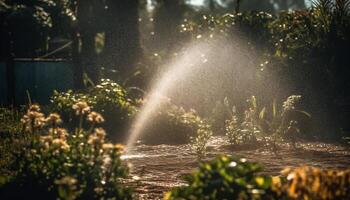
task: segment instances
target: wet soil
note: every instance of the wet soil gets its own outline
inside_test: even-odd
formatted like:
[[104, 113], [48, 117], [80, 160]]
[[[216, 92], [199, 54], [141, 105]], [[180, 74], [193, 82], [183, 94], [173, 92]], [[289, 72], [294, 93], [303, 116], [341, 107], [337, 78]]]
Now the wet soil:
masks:
[[[189, 144], [181, 145], [151, 145], [139, 144], [130, 150], [128, 154], [122, 157], [130, 166], [130, 185], [135, 188], [135, 191], [139, 199], [162, 199], [164, 192], [168, 191], [173, 187], [185, 185], [183, 177], [195, 170], [198, 165], [197, 157], [192, 151]], [[264, 168], [263, 173], [271, 175], [278, 175], [281, 170], [286, 167], [294, 167], [306, 165], [324, 168], [337, 168], [341, 169], [350, 167], [350, 150], [349, 146], [331, 143], [315, 142], [299, 142], [296, 149], [288, 144], [279, 144], [275, 154], [270, 148], [263, 145], [230, 146], [226, 141], [224, 137], [214, 137], [210, 142], [205, 160], [210, 160], [221, 154], [226, 154], [238, 156], [246, 158], [250, 161], [260, 163]]]

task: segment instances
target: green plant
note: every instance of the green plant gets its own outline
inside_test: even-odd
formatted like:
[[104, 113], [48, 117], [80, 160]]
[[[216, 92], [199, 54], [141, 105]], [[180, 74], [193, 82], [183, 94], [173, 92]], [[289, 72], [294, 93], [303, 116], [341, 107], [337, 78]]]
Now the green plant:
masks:
[[190, 143], [193, 149], [198, 156], [201, 157], [205, 155], [207, 144], [212, 134], [211, 126], [207, 120], [200, 117], [196, 111], [192, 109], [186, 110], [182, 107], [177, 106], [170, 102], [170, 99], [166, 98], [163, 98], [156, 112], [151, 115], [152, 123], [147, 124], [141, 137], [144, 142], [150, 144], [175, 144]]
[[323, 169], [307, 166], [302, 167], [298, 167], [294, 169], [287, 168], [282, 171], [282, 177], [273, 177], [273, 181], [272, 190], [276, 193], [277, 199], [301, 199], [305, 200], [310, 199], [318, 199], [322, 200], [331, 199], [340, 199], [344, 200], [350, 198], [350, 170]]
[[245, 159], [240, 159], [223, 155], [209, 162], [201, 164], [198, 170], [192, 173], [187, 179], [188, 185], [172, 189], [170, 192], [166, 193], [164, 199], [169, 200], [180, 200], [189, 199], [193, 200], [202, 199], [212, 200], [235, 199], [241, 199], [239, 200], [250, 199], [290, 200], [299, 199], [305, 200], [312, 199], [318, 199], [322, 200], [331, 199], [349, 199], [350, 195], [349, 184], [350, 186], [350, 170], [323, 169], [306, 166], [293, 169], [287, 168], [282, 171], [280, 176], [270, 176], [260, 175], [261, 167], [257, 164], [249, 162]]
[[[231, 119], [225, 120], [225, 125], [226, 135], [231, 145], [253, 143], [259, 140], [265, 142], [266, 145], [271, 143], [273, 151], [276, 151], [277, 146], [277, 141], [282, 141], [286, 139], [291, 141], [293, 146], [295, 146], [296, 140], [302, 136], [302, 134], [308, 131], [311, 115], [300, 109], [301, 95], [290, 95], [283, 103], [282, 108], [278, 109], [276, 101], [272, 101], [271, 110], [268, 110], [266, 105], [261, 109], [258, 105], [257, 100], [254, 96], [247, 100], [248, 105], [246, 110], [244, 112], [244, 120], [240, 123], [235, 107], [230, 111]], [[225, 102], [226, 108], [231, 108], [226, 98]]]
[[20, 119], [24, 112], [24, 111], [23, 107], [22, 107], [18, 109], [14, 108], [9, 108], [4, 107], [0, 108], [0, 134], [2, 135], [6, 133], [14, 134], [20, 132], [22, 128], [22, 126], [20, 122]]
[[233, 115], [231, 119], [225, 121], [225, 127], [226, 135], [228, 138], [230, 144], [232, 145], [239, 144], [240, 142], [240, 134], [241, 132], [240, 127], [237, 116], [235, 115]]
[[192, 137], [191, 138], [191, 145], [198, 157], [198, 159], [201, 159], [206, 155], [207, 151], [207, 147], [209, 140], [212, 136], [212, 132], [211, 127], [207, 121], [199, 118], [192, 112], [186, 113], [184, 117], [186, 122], [187, 121], [191, 121], [192, 119], [192, 123], [196, 125], [197, 130], [196, 131], [196, 135]]
[[24, 142], [21, 133], [23, 129], [23, 126], [20, 121], [21, 117], [25, 112], [24, 107], [19, 108], [15, 108], [11, 107], [11, 108], [2, 107], [0, 110], [0, 174], [10, 174], [9, 167], [10, 164], [13, 159], [13, 155], [11, 153], [12, 150], [18, 148], [18, 145]]
[[53, 38], [59, 35], [67, 38], [67, 32], [72, 31], [71, 27], [76, 19], [73, 7], [73, 2], [66, 0], [33, 0], [29, 1], [25, 0], [13, 0], [9, 1], [0, 1], [0, 25], [3, 36], [1, 39], [1, 43], [7, 45], [7, 43], [11, 41], [11, 49], [7, 50], [19, 57], [32, 57], [47, 52], [48, 42], [50, 38]]
[[237, 113], [236, 108], [233, 106], [231, 111], [230, 107], [231, 107], [226, 97], [224, 102], [227, 109], [228, 109], [232, 119], [225, 120], [225, 135], [227, 136], [230, 143], [232, 145], [244, 143], [244, 144], [256, 142], [258, 137], [262, 131], [260, 124], [260, 117], [264, 111], [264, 108], [259, 115], [256, 97], [253, 96], [247, 100], [247, 108], [244, 112], [244, 117], [242, 122], [240, 122]]
[[123, 87], [116, 83], [108, 79], [101, 79], [100, 84], [79, 92], [74, 92], [70, 90], [66, 92], [59, 93], [56, 90], [51, 98], [51, 110], [58, 113], [68, 119], [71, 124], [70, 126], [74, 126], [78, 125], [79, 121], [74, 118], [74, 111], [70, 108], [75, 104], [80, 101], [84, 101], [88, 103], [93, 109], [105, 116], [107, 123], [103, 127], [109, 132], [115, 133], [116, 130], [120, 131], [118, 136], [120, 136], [119, 141], [123, 139], [121, 133], [123, 133], [126, 129], [132, 116], [136, 113], [136, 102], [130, 99], [126, 91]]
[[176, 188], [166, 194], [164, 199], [170, 200], [173, 199], [190, 199], [194, 200], [199, 199], [217, 200], [222, 199], [266, 199], [274, 193], [270, 190], [270, 186], [272, 183], [272, 178], [268, 176], [258, 175], [262, 168], [257, 164], [249, 162], [245, 159], [241, 159], [225, 156], [220, 156], [208, 163], [202, 163], [197, 171], [191, 174], [187, 179], [188, 186]]
[[[256, 66], [256, 84], [250, 93], [260, 95], [265, 86], [273, 86], [272, 91], [276, 91], [279, 95], [284, 95], [290, 93], [298, 93], [306, 97], [306, 103], [316, 111], [320, 113], [315, 121], [320, 128], [319, 132], [326, 131], [321, 129], [333, 127], [329, 131], [339, 130], [339, 126], [347, 127], [347, 122], [342, 118], [348, 118], [343, 108], [350, 96], [350, 88], [347, 82], [350, 72], [348, 68], [348, 57], [345, 52], [349, 52], [350, 42], [350, 0], [315, 0], [310, 8], [302, 10], [287, 11], [272, 15], [264, 12], [248, 12], [227, 14], [220, 16], [205, 16], [196, 20], [188, 20], [183, 26], [183, 31], [191, 35], [194, 40], [210, 40], [224, 37], [229, 42], [238, 40], [250, 49], [246, 55], [258, 53], [261, 57], [257, 59], [251, 59], [252, 66]], [[234, 101], [237, 107], [241, 108], [243, 104], [237, 104], [240, 100], [236, 92], [225, 94]], [[322, 122], [328, 120], [333, 124], [325, 126]], [[285, 92], [277, 92], [281, 87]], [[268, 98], [272, 94], [267, 94], [263, 98]], [[317, 97], [317, 102], [310, 100]], [[281, 102], [282, 99], [275, 99]]]
[[[123, 181], [126, 177], [128, 170], [122, 163], [120, 157], [123, 149], [123, 145], [115, 145], [106, 141], [105, 136], [105, 131], [101, 128], [95, 127], [105, 120], [100, 114], [91, 111], [91, 109], [86, 102], [78, 102], [71, 107], [81, 122], [74, 130], [70, 132], [60, 127], [62, 120], [58, 114], [52, 113], [46, 117], [40, 110], [39, 105], [32, 105], [28, 110], [21, 120], [25, 128], [22, 134], [31, 136], [31, 140], [21, 146], [20, 150], [14, 152], [15, 158], [10, 168], [13, 170], [12, 176], [2, 177], [6, 180], [0, 187], [0, 197], [5, 199], [14, 198], [25, 198], [29, 197], [51, 199], [107, 199], [111, 198], [120, 199], [132, 199], [131, 191], [123, 185]], [[82, 124], [89, 124], [85, 126]]]

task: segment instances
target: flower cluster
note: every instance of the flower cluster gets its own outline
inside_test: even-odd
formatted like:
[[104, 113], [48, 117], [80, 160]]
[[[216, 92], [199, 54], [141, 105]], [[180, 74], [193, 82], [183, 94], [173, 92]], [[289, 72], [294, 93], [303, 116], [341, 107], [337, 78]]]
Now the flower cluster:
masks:
[[76, 103], [72, 106], [73, 110], [75, 110], [76, 115], [82, 115], [90, 113], [90, 109], [91, 109], [86, 102], [82, 101], [80, 101]]
[[98, 123], [103, 123], [104, 121], [104, 119], [99, 113], [95, 112], [90, 112], [92, 113], [88, 114], [87, 119], [89, 122], [95, 123], [100, 124]]
[[[131, 194], [129, 190], [122, 185], [122, 179], [126, 177], [127, 173], [127, 169], [122, 163], [120, 157], [124, 149], [124, 145], [107, 143], [105, 130], [94, 126], [104, 121], [103, 117], [99, 113], [92, 111], [89, 105], [85, 102], [81, 101], [72, 106], [78, 118], [82, 119], [82, 125], [90, 125], [90, 127], [80, 127], [71, 132], [59, 126], [62, 122], [60, 115], [53, 113], [49, 114], [47, 118], [41, 113], [39, 105], [31, 105], [22, 120], [26, 128], [25, 130], [31, 132], [33, 136], [31, 142], [24, 148], [20, 152], [22, 156], [18, 156], [18, 160], [15, 161], [18, 168], [16, 175], [13, 180], [23, 183], [20, 187], [25, 191], [30, 191], [32, 180], [38, 180], [38, 191], [32, 192], [46, 191], [50, 194], [41, 194], [46, 200], [55, 197], [62, 199], [75, 199], [79, 198], [98, 199], [131, 199]], [[92, 122], [89, 124], [84, 122], [86, 121]], [[17, 191], [18, 187], [13, 189]]]
[[62, 123], [62, 119], [61, 119], [60, 115], [59, 115], [56, 113], [51, 113], [46, 119], [46, 123], [50, 124], [54, 127]]
[[31, 105], [27, 111], [27, 113], [22, 117], [21, 122], [23, 124], [25, 131], [32, 133], [34, 133], [36, 129], [39, 129], [45, 126], [46, 122], [46, 120], [44, 114], [39, 111], [41, 110], [39, 105], [33, 104], [35, 105]]
[[90, 144], [94, 146], [99, 146], [103, 144], [104, 142], [106, 133], [105, 133], [104, 129], [100, 128], [96, 128], [94, 131], [94, 133], [89, 136], [88, 140], [88, 144]]

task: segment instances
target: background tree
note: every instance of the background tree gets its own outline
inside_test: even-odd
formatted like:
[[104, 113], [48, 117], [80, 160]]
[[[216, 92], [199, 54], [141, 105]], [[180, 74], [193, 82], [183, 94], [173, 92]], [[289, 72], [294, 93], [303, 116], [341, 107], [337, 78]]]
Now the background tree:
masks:
[[185, 17], [185, 13], [190, 10], [188, 6], [184, 0], [180, 0], [176, 1], [172, 0], [155, 0], [156, 5], [155, 6], [154, 15], [153, 13], [154, 19], [154, 23], [155, 41], [158, 45], [158, 52], [162, 50], [168, 51], [176, 46], [174, 45], [179, 42], [180, 36], [180, 26], [183, 21]]
[[[306, 8], [305, 1], [306, 0], [216, 0], [218, 5], [220, 5], [228, 10], [232, 11], [237, 9], [238, 7], [240, 12], [241, 11], [253, 11], [251, 10], [270, 12], [270, 13], [275, 12], [279, 10], [300, 9], [302, 9]], [[216, 1], [214, 0], [206, 0], [209, 1]]]
[[99, 77], [99, 71], [97, 65], [97, 57], [95, 41], [96, 36], [98, 32], [101, 28], [98, 22], [99, 15], [99, 11], [103, 8], [103, 2], [100, 0], [93, 0], [89, 1], [81, 0], [77, 0], [77, 8], [78, 30], [80, 38], [81, 45], [80, 58], [80, 63], [81, 67], [77, 67], [82, 69], [92, 81], [96, 83]]
[[[142, 55], [142, 49], [140, 41], [139, 24], [139, 0], [106, 0], [104, 22], [103, 24], [105, 36], [105, 44], [102, 59], [102, 64], [105, 68], [117, 71], [117, 79], [122, 79], [128, 77], [132, 73], [134, 68], [140, 60]], [[116, 78], [113, 74], [112, 77]]]

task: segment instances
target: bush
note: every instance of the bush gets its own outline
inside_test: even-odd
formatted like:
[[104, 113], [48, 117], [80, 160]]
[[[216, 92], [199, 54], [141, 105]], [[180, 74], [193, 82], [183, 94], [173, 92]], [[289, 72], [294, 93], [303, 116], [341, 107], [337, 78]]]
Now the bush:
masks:
[[187, 179], [188, 186], [175, 188], [166, 194], [164, 199], [169, 200], [192, 199], [190, 200], [203, 199], [211, 200], [230, 199], [265, 199], [277, 200], [298, 199], [318, 199], [322, 200], [331, 199], [350, 199], [350, 170], [324, 170], [313, 167], [299, 167], [293, 170], [289, 168], [282, 171], [282, 176], [275, 176], [275, 177], [260, 175], [261, 168], [258, 164], [247, 162], [246, 159], [241, 159], [225, 156], [220, 156], [209, 163], [202, 163], [197, 171], [191, 174]]
[[198, 115], [196, 111], [192, 109], [187, 111], [182, 107], [177, 106], [171, 103], [169, 99], [164, 98], [159, 106], [158, 111], [151, 115], [152, 119], [152, 123], [147, 124], [140, 139], [149, 144], [178, 144], [191, 143], [193, 149], [199, 156], [203, 156], [205, 153], [207, 144], [212, 134], [211, 128], [207, 120], [203, 119]]
[[[15, 158], [11, 165], [13, 171], [12, 176], [6, 176], [1, 178], [2, 182], [0, 189], [0, 198], [5, 199], [31, 198], [50, 199], [132, 199], [131, 191], [123, 186], [123, 180], [126, 176], [128, 171], [126, 167], [122, 164], [120, 157], [122, 152], [123, 146], [106, 142], [104, 129], [95, 127], [105, 119], [99, 114], [91, 111], [87, 103], [83, 102], [78, 102], [72, 106], [80, 122], [74, 131], [70, 132], [58, 126], [62, 121], [58, 114], [52, 113], [45, 118], [44, 114], [40, 112], [40, 107], [36, 105], [31, 106], [21, 120], [25, 127], [24, 136], [31, 136], [31, 140], [26, 142], [19, 151], [14, 151]], [[84, 129], [83, 124], [89, 123], [88, 128]]]
[[270, 187], [272, 181], [272, 177], [256, 175], [261, 171], [261, 167], [257, 164], [248, 162], [244, 159], [240, 159], [226, 156], [221, 156], [208, 163], [202, 163], [199, 168], [200, 169], [187, 178], [188, 186], [176, 188], [166, 194], [165, 199], [169, 200], [174, 199], [190, 199], [194, 200], [199, 199], [215, 200], [222, 199], [256, 199], [260, 198], [267, 199], [266, 197], [272, 194]]
[[[301, 95], [290, 95], [283, 103], [282, 108], [278, 108], [275, 100], [272, 104], [272, 109], [270, 110], [258, 104], [256, 97], [253, 96], [247, 100], [247, 108], [244, 112], [244, 119], [240, 121], [239, 116], [234, 106], [231, 112], [230, 110], [231, 119], [225, 120], [225, 127], [226, 135], [231, 145], [253, 143], [259, 140], [267, 142], [271, 141], [275, 147], [276, 139], [287, 139], [292, 141], [295, 146], [296, 139], [308, 136], [311, 129], [311, 115], [301, 109], [300, 105], [301, 99]], [[229, 108], [230, 106], [226, 98], [225, 103], [226, 107]]]
[[[86, 90], [78, 92], [69, 91], [60, 93], [55, 91], [53, 96], [51, 98], [52, 105], [51, 106], [51, 110], [58, 113], [68, 119], [71, 127], [76, 126], [78, 122], [74, 117], [74, 113], [71, 108], [76, 103], [80, 101], [84, 101], [88, 103], [93, 109], [105, 116], [107, 123], [103, 127], [108, 131], [106, 132], [115, 133], [118, 129], [118, 136], [117, 140], [120, 141], [124, 139], [122, 133], [124, 133], [128, 127], [131, 117], [136, 113], [136, 109], [135, 102], [129, 98], [127, 93], [125, 89], [121, 86], [114, 82], [108, 79], [102, 79], [100, 84]], [[112, 137], [115, 139], [117, 137]]]
[[276, 193], [279, 199], [318, 199], [322, 200], [329, 199], [350, 199], [350, 170], [340, 170], [328, 169], [326, 170], [314, 167], [305, 166], [294, 169], [287, 168], [281, 172], [285, 178], [275, 177], [273, 182], [272, 188]]
[[19, 108], [20, 109], [12, 108], [7, 108], [3, 107], [1, 108], [0, 109], [0, 132], [1, 136], [0, 137], [4, 135], [6, 133], [14, 134], [20, 132], [22, 129], [22, 124], [20, 123], [20, 119], [25, 110], [23, 107]]
[[25, 110], [23, 107], [19, 108], [8, 108], [2, 107], [4, 108], [0, 108], [0, 174], [6, 174], [10, 173], [8, 168], [10, 164], [13, 159], [11, 152], [14, 148], [18, 148], [18, 144], [22, 143], [21, 139], [22, 139], [21, 131], [23, 130], [23, 126], [20, 121], [21, 117], [25, 112]]

